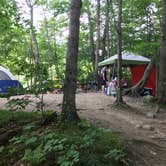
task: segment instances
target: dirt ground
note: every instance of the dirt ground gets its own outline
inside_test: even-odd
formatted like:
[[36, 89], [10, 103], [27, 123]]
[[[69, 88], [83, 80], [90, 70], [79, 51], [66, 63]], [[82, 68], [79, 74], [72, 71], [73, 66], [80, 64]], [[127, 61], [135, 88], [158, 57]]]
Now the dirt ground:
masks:
[[[107, 96], [102, 93], [78, 93], [76, 96], [76, 101], [78, 112], [80, 117], [89, 119], [98, 125], [106, 128], [119, 134], [122, 138], [126, 140], [127, 147], [133, 160], [133, 166], [166, 166], [166, 110], [162, 109], [160, 111], [155, 118], [149, 118], [145, 115], [149, 112], [153, 112], [155, 108], [154, 108], [153, 104], [149, 104], [142, 101], [144, 100], [139, 98], [124, 97], [124, 101], [131, 107], [128, 110], [116, 109], [112, 106], [115, 100], [114, 97]], [[46, 104], [46, 109], [55, 110], [60, 111], [61, 109], [62, 97], [64, 96], [61, 94], [47, 94], [43, 97]], [[0, 99], [0, 108], [4, 108], [7, 100], [5, 99]], [[34, 104], [28, 106], [28, 110], [34, 110]], [[33, 99], [36, 103], [37, 99], [29, 95], [28, 98]]]

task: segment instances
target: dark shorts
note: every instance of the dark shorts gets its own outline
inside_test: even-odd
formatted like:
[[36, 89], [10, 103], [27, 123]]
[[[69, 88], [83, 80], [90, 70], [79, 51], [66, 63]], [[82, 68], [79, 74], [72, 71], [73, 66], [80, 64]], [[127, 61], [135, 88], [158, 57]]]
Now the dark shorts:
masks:
[[101, 85], [106, 85], [106, 81], [102, 79], [101, 80]]

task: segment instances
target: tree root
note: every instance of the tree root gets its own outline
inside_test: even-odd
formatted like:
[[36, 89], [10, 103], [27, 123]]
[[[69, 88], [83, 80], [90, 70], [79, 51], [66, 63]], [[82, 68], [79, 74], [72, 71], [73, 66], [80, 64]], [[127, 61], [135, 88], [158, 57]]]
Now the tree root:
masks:
[[[165, 146], [161, 146], [160, 144], [147, 140], [133, 139], [130, 140], [126, 140], [127, 144], [127, 148], [130, 156], [130, 158], [134, 159], [132, 158], [134, 157], [135, 159], [136, 157], [136, 161], [140, 161], [141, 163], [137, 162], [139, 163], [134, 163], [134, 165], [138, 165], [138, 166], [142, 165], [146, 166], [150, 166], [152, 161], [149, 163], [150, 162], [146, 159], [150, 157], [151, 157], [150, 151], [149, 147], [151, 147], [153, 152], [153, 149], [156, 149], [154, 150], [157, 154], [160, 153], [164, 155], [166, 152], [166, 148]], [[144, 159], [143, 154], [144, 151], [148, 151], [145, 154], [149, 155], [145, 158]], [[140, 152], [139, 148], [143, 147], [143, 152], [141, 152]], [[159, 160], [160, 160], [160, 158], [156, 159]], [[135, 162], [134, 160], [131, 161]]]
[[112, 107], [120, 109], [129, 109], [131, 107], [124, 102], [125, 101], [119, 102], [116, 100], [112, 106]]
[[154, 114], [155, 112], [155, 114], [159, 113], [160, 109], [160, 106], [161, 105], [157, 104], [155, 110]]
[[159, 150], [161, 150], [165, 152], [166, 150], [166, 146], [163, 146], [159, 144], [154, 142], [155, 141], [150, 141], [146, 139], [138, 139], [135, 138], [131, 139], [126, 139], [126, 140], [130, 145], [132, 142], [133, 146], [135, 143], [140, 144], [144, 144], [148, 145], [152, 147], [154, 147]]
[[131, 87], [133, 88], [126, 89], [123, 91], [123, 95], [128, 95], [132, 97], [140, 97], [139, 90], [137, 88]]

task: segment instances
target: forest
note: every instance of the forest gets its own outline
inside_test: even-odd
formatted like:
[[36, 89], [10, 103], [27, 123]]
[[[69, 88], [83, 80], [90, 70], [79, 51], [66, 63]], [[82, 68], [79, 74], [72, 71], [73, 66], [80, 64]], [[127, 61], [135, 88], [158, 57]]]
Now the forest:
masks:
[[[166, 106], [166, 6], [166, 0], [0, 0], [0, 98], [0, 165], [5, 166], [50, 166], [54, 165], [61, 166], [122, 166], [166, 166], [166, 130], [165, 126]], [[124, 62], [124, 56], [127, 52], [137, 57], [142, 56], [147, 60], [141, 77], [133, 84], [133, 72], [135, 66], [144, 65], [144, 63]], [[102, 68], [107, 69], [106, 64], [110, 67], [109, 80], [105, 77], [104, 89], [102, 93], [101, 74]], [[116, 79], [116, 93], [112, 95], [104, 91], [109, 89], [113, 73]], [[143, 91], [153, 81], [149, 79], [154, 71], [155, 88], [146, 95]], [[116, 61], [107, 63], [107, 59], [117, 57]], [[126, 86], [124, 89], [122, 81], [125, 77]], [[138, 77], [140, 71], [134, 74]], [[9, 74], [4, 76], [2, 72]]]

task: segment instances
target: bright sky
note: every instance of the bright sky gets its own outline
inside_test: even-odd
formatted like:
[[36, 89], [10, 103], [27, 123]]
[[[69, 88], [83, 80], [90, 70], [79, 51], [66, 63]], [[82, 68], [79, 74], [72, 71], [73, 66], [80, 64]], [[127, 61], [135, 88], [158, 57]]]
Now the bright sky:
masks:
[[[34, 27], [35, 25], [36, 29], [39, 29], [40, 25], [40, 22], [44, 19], [43, 12], [42, 8], [38, 6], [35, 6], [34, 9]], [[24, 19], [30, 19], [30, 10], [26, 3], [26, 0], [16, 0], [17, 3], [19, 8], [20, 8], [20, 11], [23, 15]], [[66, 29], [61, 28], [61, 30], [57, 32], [56, 36], [58, 44], [59, 43], [60, 45], [60, 43], [64, 43], [66, 41], [68, 34], [68, 29], [64, 28]], [[81, 22], [88, 23], [87, 15], [85, 13], [81, 18]]]
[[[30, 17], [30, 12], [29, 8], [26, 3], [26, 0], [16, 0], [17, 3], [20, 9], [21, 13], [22, 13], [24, 18], [27, 19], [31, 18]], [[42, 8], [38, 7], [34, 7], [34, 25], [35, 27], [39, 27], [40, 21], [42, 21], [44, 17], [43, 16], [42, 12]]]

